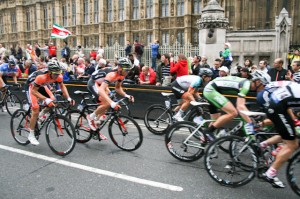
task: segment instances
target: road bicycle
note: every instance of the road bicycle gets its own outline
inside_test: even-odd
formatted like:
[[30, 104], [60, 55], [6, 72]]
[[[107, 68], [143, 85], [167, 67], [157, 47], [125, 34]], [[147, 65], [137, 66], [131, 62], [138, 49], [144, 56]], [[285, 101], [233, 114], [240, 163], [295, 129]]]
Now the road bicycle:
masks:
[[18, 85], [6, 85], [5, 87], [1, 88], [0, 93], [0, 107], [3, 113], [4, 111], [4, 106], [6, 109], [10, 116], [11, 115], [18, 109], [24, 108], [22, 102], [17, 95], [16, 95], [11, 92], [11, 88], [13, 87], [17, 87], [20, 85], [16, 84]]
[[[195, 161], [199, 159], [204, 155], [205, 149], [210, 141], [206, 134], [202, 133], [203, 129], [208, 127], [209, 124], [216, 120], [206, 119], [198, 124], [188, 121], [178, 122], [169, 127], [165, 136], [165, 144], [168, 151], [172, 156], [179, 160], [187, 162]], [[215, 133], [214, 131], [216, 137], [220, 137], [230, 135], [238, 135], [242, 136], [246, 135], [243, 127], [246, 123], [241, 117], [237, 117], [232, 120], [232, 125], [230, 125], [226, 128], [219, 128]], [[261, 116], [263, 113], [251, 112], [256, 114], [252, 115], [254, 120], [254, 123], [258, 123], [263, 118], [254, 116]], [[191, 105], [196, 106], [202, 106], [202, 102], [191, 102]], [[228, 149], [222, 148], [223, 152], [228, 152]]]
[[[63, 156], [67, 155], [72, 152], [75, 146], [76, 142], [76, 136], [74, 127], [70, 120], [66, 117], [60, 114], [58, 103], [66, 103], [66, 101], [54, 101], [56, 106], [50, 108], [49, 110], [48, 117], [43, 121], [40, 124], [37, 122], [34, 130], [36, 139], [38, 139], [44, 126], [46, 127], [45, 131], [46, 141], [48, 145], [53, 152], [58, 155]], [[16, 142], [22, 145], [26, 145], [30, 143], [28, 139], [30, 123], [31, 113], [31, 106], [28, 110], [20, 109], [14, 112], [11, 118], [10, 125], [12, 135]]]
[[[76, 141], [81, 143], [85, 143], [91, 140], [92, 138], [100, 141], [106, 138], [103, 134], [99, 133], [104, 129], [104, 125], [108, 124], [108, 132], [111, 139], [114, 144], [119, 148], [126, 151], [133, 151], [137, 149], [141, 146], [143, 140], [143, 136], [142, 131], [140, 127], [136, 121], [132, 117], [125, 115], [121, 114], [121, 110], [115, 110], [111, 108], [105, 114], [105, 119], [101, 121], [101, 122], [96, 131], [93, 131], [89, 126], [86, 117], [100, 104], [89, 104], [85, 101], [90, 98], [85, 97], [89, 93], [82, 91], [76, 91], [75, 94], [82, 96], [82, 100], [78, 107], [78, 109], [69, 111], [66, 115], [71, 120], [75, 127], [76, 137], [77, 135]], [[128, 107], [126, 102], [127, 98], [123, 98], [115, 102], [118, 104], [124, 104], [120, 107]]]
[[[172, 117], [175, 115], [174, 108], [178, 106], [178, 104], [174, 104], [173, 105], [171, 97], [175, 94], [171, 93], [166, 93], [162, 92], [161, 94], [165, 97], [165, 104], [155, 104], [148, 107], [145, 113], [144, 117], [144, 121], [145, 125], [150, 132], [157, 135], [161, 135], [165, 134], [167, 129], [174, 123], [177, 121]], [[203, 103], [202, 106], [194, 106], [189, 110], [186, 113], [182, 118], [189, 121], [193, 121], [194, 117], [200, 117], [200, 115], [203, 119], [207, 119], [210, 117], [208, 109], [208, 103]]]

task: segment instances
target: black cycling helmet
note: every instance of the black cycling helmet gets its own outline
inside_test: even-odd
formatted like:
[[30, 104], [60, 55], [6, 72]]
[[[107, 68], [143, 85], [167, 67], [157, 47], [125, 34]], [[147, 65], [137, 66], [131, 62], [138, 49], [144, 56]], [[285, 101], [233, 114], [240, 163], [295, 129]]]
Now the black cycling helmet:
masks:
[[48, 64], [48, 71], [49, 71], [53, 74], [60, 74], [62, 73], [62, 69], [59, 64], [59, 62], [55, 61], [50, 61]]
[[9, 65], [16, 65], [16, 63], [13, 59], [9, 59], [8, 62]]
[[130, 70], [134, 68], [134, 67], [131, 62], [128, 58], [126, 58], [122, 57], [124, 58], [119, 58], [118, 61], [118, 65], [122, 67], [122, 69], [129, 71]]
[[213, 73], [211, 69], [205, 68], [201, 68], [199, 71], [199, 75], [200, 77], [205, 76], [212, 77]]

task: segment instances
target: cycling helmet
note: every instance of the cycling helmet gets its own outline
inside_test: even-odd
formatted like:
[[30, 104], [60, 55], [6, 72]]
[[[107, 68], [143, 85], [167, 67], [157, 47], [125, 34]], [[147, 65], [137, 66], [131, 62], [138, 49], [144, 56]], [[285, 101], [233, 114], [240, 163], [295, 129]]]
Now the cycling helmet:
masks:
[[122, 67], [122, 69], [129, 71], [130, 70], [134, 68], [134, 67], [131, 62], [128, 58], [119, 58], [118, 61], [118, 65]]
[[293, 74], [293, 80], [298, 83], [300, 83], [300, 72], [297, 72]]
[[271, 78], [268, 73], [258, 70], [254, 71], [252, 74], [251, 72], [252, 80], [252, 81], [256, 80], [260, 80], [263, 85], [265, 85], [269, 83], [270, 81], [271, 83]]
[[60, 74], [62, 72], [62, 68], [60, 66], [59, 62], [58, 62], [54, 60], [52, 62], [51, 60], [48, 64], [48, 69], [51, 73], [56, 74]]
[[15, 61], [13, 59], [9, 59], [8, 61], [9, 65], [16, 65]]
[[204, 75], [210, 77], [212, 77], [213, 73], [212, 70], [211, 70], [207, 68], [201, 68], [199, 71], [199, 76], [202, 77]]

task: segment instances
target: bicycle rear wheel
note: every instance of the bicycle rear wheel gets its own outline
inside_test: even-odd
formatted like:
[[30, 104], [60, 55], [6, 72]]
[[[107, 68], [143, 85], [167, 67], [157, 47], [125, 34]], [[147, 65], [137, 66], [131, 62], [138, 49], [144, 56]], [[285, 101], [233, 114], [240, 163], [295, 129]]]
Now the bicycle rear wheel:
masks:
[[119, 148], [126, 151], [133, 151], [137, 149], [141, 146], [143, 140], [143, 136], [142, 131], [140, 127], [136, 121], [133, 118], [123, 115], [113, 117], [110, 122], [108, 127], [109, 133], [109, 135], [113, 143]]
[[204, 148], [206, 144], [206, 137], [201, 133], [203, 132], [198, 131], [192, 136], [188, 139], [187, 138], [196, 130], [197, 126], [197, 125], [192, 122], [186, 121], [182, 121], [184, 122], [178, 122], [169, 127], [167, 134], [166, 132], [165, 140], [165, 144], [167, 148], [167, 149], [172, 156], [179, 160], [188, 162], [195, 161], [201, 158], [204, 154]]
[[11, 133], [16, 142], [22, 145], [26, 145], [30, 143], [28, 139], [29, 131], [30, 120], [30, 116], [26, 114], [26, 111], [22, 109], [19, 109], [15, 111], [12, 116], [11, 119], [10, 123]]
[[157, 135], [161, 135], [165, 134], [166, 129], [172, 124], [172, 112], [164, 106], [162, 105], [156, 104], [151, 106], [146, 110], [146, 112], [144, 117], [144, 121], [145, 125], [150, 132]]
[[66, 116], [71, 122], [74, 125], [76, 137], [76, 141], [80, 143], [85, 143], [89, 141], [92, 137], [92, 135], [90, 132], [90, 128], [87, 121], [86, 116], [86, 114], [82, 113], [78, 110], [72, 110], [67, 112]]
[[286, 176], [287, 174], [287, 180], [290, 186], [295, 193], [299, 196], [300, 196], [300, 151], [298, 150], [299, 151], [295, 153], [290, 160], [287, 167], [287, 171]]
[[[221, 185], [231, 187], [237, 187], [242, 186], [250, 182], [255, 176], [256, 171], [257, 167], [257, 159], [255, 151], [252, 146], [245, 142], [243, 138], [236, 136], [225, 136], [217, 139], [210, 144], [206, 151], [205, 158], [204, 158], [206, 170], [211, 178]], [[223, 148], [228, 149], [229, 153], [224, 151]]]
[[7, 112], [10, 114], [8, 115], [12, 115], [17, 109], [22, 109], [23, 105], [21, 100], [14, 94], [10, 93], [12, 94], [7, 95], [6, 100], [5, 98], [4, 102]]
[[75, 146], [76, 142], [76, 136], [74, 127], [70, 120], [65, 117], [60, 115], [56, 115], [55, 117], [51, 118], [47, 124], [46, 129], [46, 140], [51, 150], [56, 154], [62, 156], [69, 155], [67, 154], [71, 153]]

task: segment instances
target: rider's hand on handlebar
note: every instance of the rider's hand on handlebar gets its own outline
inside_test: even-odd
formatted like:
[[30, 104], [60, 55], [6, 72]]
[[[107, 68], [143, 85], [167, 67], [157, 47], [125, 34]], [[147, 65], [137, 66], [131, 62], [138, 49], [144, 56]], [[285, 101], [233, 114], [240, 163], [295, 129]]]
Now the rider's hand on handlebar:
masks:
[[125, 97], [128, 98], [129, 101], [133, 103], [134, 101], [134, 97], [131, 95], [127, 95], [126, 93]]
[[110, 106], [112, 107], [110, 108], [113, 108], [115, 110], [119, 110], [121, 108], [120, 105], [115, 102], [112, 102]]
[[68, 100], [71, 106], [74, 106], [75, 104], [75, 100], [73, 100], [73, 99], [69, 97], [67, 100]]
[[49, 107], [53, 107], [54, 105], [53, 100], [49, 98], [47, 98], [43, 101], [43, 105], [47, 105]]

